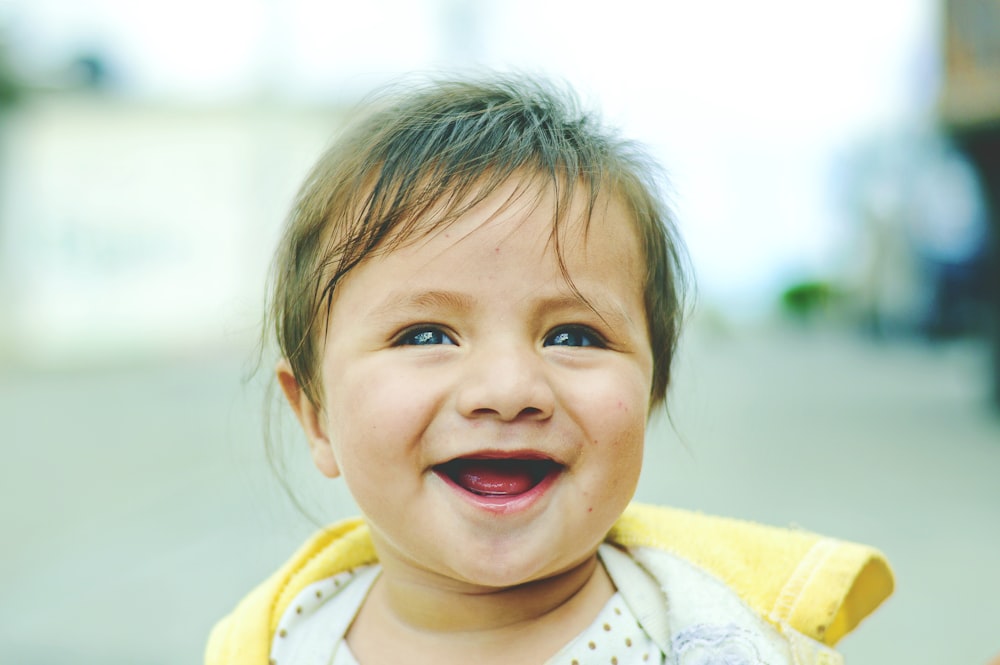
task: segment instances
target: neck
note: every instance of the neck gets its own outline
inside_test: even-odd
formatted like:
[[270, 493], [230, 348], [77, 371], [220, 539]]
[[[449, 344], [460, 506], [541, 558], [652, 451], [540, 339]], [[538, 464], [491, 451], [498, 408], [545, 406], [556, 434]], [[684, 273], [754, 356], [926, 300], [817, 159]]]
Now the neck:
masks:
[[595, 553], [579, 564], [555, 576], [508, 588], [460, 587], [452, 584], [440, 585], [420, 579], [400, 579], [388, 571], [384, 571], [378, 590], [387, 610], [401, 623], [422, 631], [449, 632], [477, 632], [508, 628], [545, 617], [568, 605], [572, 606], [588, 600], [591, 595], [599, 594], [608, 585], [602, 584], [606, 577]]
[[548, 578], [508, 588], [466, 587], [403, 575], [386, 565], [348, 632], [348, 642], [360, 662], [393, 662], [403, 659], [413, 663], [483, 663], [538, 662], [540, 654], [553, 655], [566, 643], [590, 624], [614, 592], [614, 587], [595, 553], [570, 569]]

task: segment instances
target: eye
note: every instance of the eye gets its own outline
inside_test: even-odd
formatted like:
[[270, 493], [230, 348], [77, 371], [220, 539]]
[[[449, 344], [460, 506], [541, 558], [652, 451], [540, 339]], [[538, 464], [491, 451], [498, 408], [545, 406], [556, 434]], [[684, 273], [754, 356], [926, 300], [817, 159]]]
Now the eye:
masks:
[[455, 345], [455, 342], [442, 329], [435, 327], [425, 327], [410, 328], [400, 335], [396, 342], [396, 346], [450, 345]]
[[591, 329], [584, 326], [565, 326], [554, 329], [544, 340], [544, 346], [598, 347], [599, 348], [604, 348], [605, 344], [601, 336]]

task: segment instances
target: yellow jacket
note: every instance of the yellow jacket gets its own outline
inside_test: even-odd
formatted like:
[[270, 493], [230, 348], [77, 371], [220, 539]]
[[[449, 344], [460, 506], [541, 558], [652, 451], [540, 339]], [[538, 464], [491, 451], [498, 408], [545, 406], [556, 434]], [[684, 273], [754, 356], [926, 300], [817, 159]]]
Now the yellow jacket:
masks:
[[[665, 551], [690, 562], [723, 582], [762, 618], [777, 628], [789, 627], [811, 639], [832, 646], [892, 594], [894, 581], [888, 563], [879, 551], [863, 545], [836, 540], [801, 531], [782, 529], [731, 519], [715, 517], [674, 509], [632, 504], [612, 528], [605, 541], [624, 549], [649, 548]], [[234, 611], [213, 628], [206, 652], [205, 665], [267, 665], [272, 637], [291, 600], [308, 584], [377, 560], [367, 525], [356, 517], [322, 530], [305, 543], [293, 557], [238, 604]]]

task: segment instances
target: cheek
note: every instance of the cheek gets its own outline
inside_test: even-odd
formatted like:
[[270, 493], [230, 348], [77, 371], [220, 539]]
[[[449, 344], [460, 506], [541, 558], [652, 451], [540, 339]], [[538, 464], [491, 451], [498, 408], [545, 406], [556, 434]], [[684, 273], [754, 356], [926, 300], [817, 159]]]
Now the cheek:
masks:
[[636, 475], [641, 464], [645, 433], [648, 396], [648, 386], [639, 372], [610, 375], [601, 379], [595, 377], [590, 381], [579, 381], [574, 384], [575, 394], [567, 400], [575, 420], [584, 427], [594, 448], [593, 453], [604, 458], [608, 471], [625, 478]]
[[651, 375], [641, 365], [631, 363], [622, 370], [595, 375], [585, 380], [573, 382], [568, 389], [576, 392], [576, 401], [586, 405], [588, 411], [595, 411], [608, 420], [618, 423], [621, 428], [631, 421], [645, 423], [651, 386]]
[[620, 456], [622, 469], [637, 474], [641, 465], [647, 421], [649, 393], [649, 384], [637, 373], [636, 380], [618, 388], [613, 396], [609, 396], [605, 413], [610, 426], [617, 431], [617, 436], [612, 437], [615, 455]]
[[416, 446], [435, 412], [433, 391], [424, 383], [413, 380], [397, 368], [374, 365], [356, 367], [336, 375], [330, 374], [327, 385], [336, 386], [328, 400], [328, 411], [334, 446], [343, 465], [372, 463], [375, 458], [385, 459], [409, 452]]
[[609, 419], [613, 424], [615, 431], [609, 439], [610, 443], [606, 454], [610, 456], [609, 466], [613, 465], [618, 475], [625, 479], [638, 478], [642, 463], [644, 447], [646, 420], [644, 415], [646, 411], [633, 407], [622, 405], [621, 409], [614, 412], [614, 417]]

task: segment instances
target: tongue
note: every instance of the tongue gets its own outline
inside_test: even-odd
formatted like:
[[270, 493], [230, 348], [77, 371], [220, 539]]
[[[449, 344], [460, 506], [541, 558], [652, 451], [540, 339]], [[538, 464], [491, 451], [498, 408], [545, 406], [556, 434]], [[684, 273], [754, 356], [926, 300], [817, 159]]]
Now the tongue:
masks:
[[456, 460], [449, 464], [448, 475], [460, 486], [468, 491], [481, 495], [498, 496], [518, 495], [528, 491], [538, 483], [544, 475], [544, 462], [512, 459], [496, 460]]

